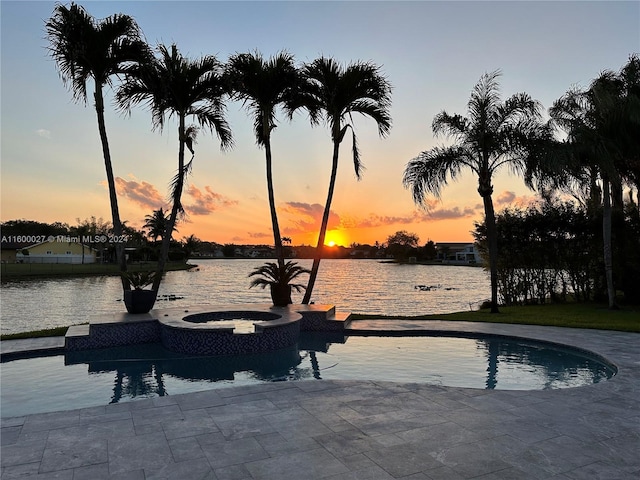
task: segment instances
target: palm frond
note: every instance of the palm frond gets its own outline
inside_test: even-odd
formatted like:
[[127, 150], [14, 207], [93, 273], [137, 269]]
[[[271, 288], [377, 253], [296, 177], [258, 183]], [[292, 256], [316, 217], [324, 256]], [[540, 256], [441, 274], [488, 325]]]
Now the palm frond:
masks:
[[464, 137], [468, 131], [468, 121], [460, 115], [449, 115], [446, 111], [442, 111], [435, 116], [432, 122], [432, 131], [436, 136], [442, 134], [448, 137], [453, 137], [457, 139], [464, 139]]
[[[369, 62], [357, 62], [344, 66], [332, 58], [320, 57], [303, 66], [302, 73], [304, 84], [304, 92], [297, 107], [303, 106], [309, 113], [311, 122], [314, 126], [322, 120], [328, 125], [332, 133], [332, 139], [340, 143], [344, 135], [344, 128], [347, 123], [353, 129], [353, 113], [358, 113], [375, 121], [377, 125], [379, 135], [384, 138], [389, 134], [392, 124], [390, 113], [392, 86], [381, 72], [381, 68]], [[359, 155], [356, 155], [354, 165], [359, 178]]]
[[82, 7], [73, 3], [68, 7], [60, 4], [55, 7], [53, 15], [45, 24], [49, 44], [48, 51], [55, 61], [64, 84], [70, 86], [75, 100], [86, 102], [87, 96], [86, 83], [92, 77], [98, 86], [111, 85], [111, 76], [121, 74], [128, 65], [145, 61], [148, 56], [148, 49], [138, 26], [131, 17], [121, 14], [112, 15], [98, 22]]
[[361, 161], [356, 134], [352, 124], [347, 124], [347, 126], [351, 128], [352, 134], [352, 153], [353, 157], [354, 169], [357, 179], [360, 180], [361, 178], [361, 174], [365, 167], [364, 166]]
[[276, 125], [275, 111], [276, 106], [290, 102], [294, 103], [294, 94], [300, 83], [299, 75], [294, 62], [294, 57], [287, 52], [283, 51], [265, 60], [259, 51], [248, 53], [233, 54], [228, 61], [225, 76], [233, 92], [233, 98], [241, 101], [253, 118], [256, 141], [259, 146], [264, 146], [267, 139]]
[[181, 195], [185, 180], [187, 176], [191, 173], [193, 159], [186, 163], [181, 171], [177, 171], [173, 177], [169, 185], [169, 191], [170, 189], [169, 197], [177, 206], [177, 212], [182, 216], [186, 213], [181, 202]]
[[199, 128], [195, 125], [190, 125], [185, 129], [184, 138], [185, 145], [191, 153], [194, 156], [194, 151], [193, 147], [196, 143], [197, 135]]
[[287, 261], [282, 269], [276, 262], [266, 262], [265, 264], [255, 268], [247, 277], [258, 277], [251, 280], [250, 288], [257, 286], [264, 288], [269, 285], [273, 285], [277, 284], [284, 285], [288, 284], [297, 291], [305, 287], [300, 284], [293, 284], [290, 282], [303, 274], [309, 274], [310, 270], [300, 266], [296, 262], [291, 261]]
[[116, 94], [116, 101], [122, 110], [129, 111], [134, 105], [143, 105], [151, 112], [153, 129], [162, 130], [167, 119], [175, 115], [193, 116], [198, 125], [217, 135], [224, 151], [234, 146], [231, 130], [225, 118], [226, 108], [223, 98], [228, 94], [228, 86], [223, 74], [223, 66], [214, 56], [208, 55], [195, 59], [185, 58], [174, 44], [169, 47], [161, 44], [157, 48], [158, 55], [143, 64], [130, 66], [124, 70], [126, 80]]
[[411, 190], [413, 199], [416, 204], [426, 207], [425, 199], [429, 195], [439, 198], [442, 187], [447, 185], [450, 180], [456, 180], [463, 166], [471, 166], [469, 161], [470, 153], [462, 147], [454, 146], [450, 147], [436, 147], [428, 151], [423, 152], [408, 163], [405, 169], [403, 180], [404, 187]]
[[498, 80], [501, 75], [501, 70], [496, 70], [492, 72], [483, 74], [478, 82], [473, 88], [468, 105], [469, 118], [472, 123], [480, 125], [487, 125], [490, 114], [500, 104], [500, 88]]

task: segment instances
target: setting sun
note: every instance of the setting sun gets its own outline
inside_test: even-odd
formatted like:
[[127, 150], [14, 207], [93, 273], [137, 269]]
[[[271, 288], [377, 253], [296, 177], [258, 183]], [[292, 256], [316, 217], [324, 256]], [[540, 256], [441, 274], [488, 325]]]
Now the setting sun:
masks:
[[342, 231], [336, 230], [331, 230], [326, 233], [325, 243], [324, 241], [325, 246], [331, 247], [340, 246], [348, 246], [348, 240]]

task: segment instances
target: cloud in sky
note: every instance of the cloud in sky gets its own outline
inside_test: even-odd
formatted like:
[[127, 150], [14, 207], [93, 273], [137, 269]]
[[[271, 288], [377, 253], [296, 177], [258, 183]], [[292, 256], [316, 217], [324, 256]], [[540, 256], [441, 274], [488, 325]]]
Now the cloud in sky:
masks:
[[500, 205], [512, 203], [516, 197], [516, 193], [509, 191], [503, 191], [497, 196], [495, 200], [497, 205]]
[[[130, 180], [126, 180], [120, 177], [116, 177], [116, 187], [118, 195], [127, 198], [145, 209], [156, 210], [161, 207], [167, 208], [167, 202], [154, 185], [144, 181], [140, 181], [132, 175], [130, 175]], [[191, 215], [206, 215], [222, 207], [232, 206], [238, 204], [238, 201], [233, 200], [213, 191], [210, 186], [205, 186], [204, 191], [194, 185], [190, 185], [185, 191], [183, 197], [183, 204], [186, 212]], [[106, 180], [99, 183], [106, 187], [107, 185]], [[185, 201], [188, 197], [192, 198], [192, 202]], [[183, 221], [190, 222], [184, 218]]]
[[397, 216], [384, 216], [371, 213], [368, 217], [361, 219], [356, 218], [344, 219], [342, 225], [345, 228], [374, 228], [389, 225], [402, 225], [426, 222], [437, 220], [452, 220], [472, 217], [478, 214], [478, 206], [471, 207], [435, 208], [432, 206], [426, 211], [420, 211], [416, 210], [405, 215]]
[[183, 201], [184, 207], [187, 212], [192, 215], [206, 215], [222, 207], [227, 207], [237, 205], [238, 201], [230, 199], [221, 194], [213, 191], [210, 186], [204, 186], [204, 192], [193, 184], [192, 184], [186, 189], [185, 194], [191, 197], [193, 201], [190, 205]]
[[540, 200], [540, 196], [536, 195], [531, 196], [527, 195], [517, 196], [514, 192], [510, 191], [504, 191], [495, 197], [495, 202], [497, 206], [502, 207], [510, 206], [510, 205], [522, 207], [526, 207]]
[[247, 232], [246, 236], [242, 236], [238, 235], [232, 237], [231, 241], [235, 243], [243, 244], [248, 243], [252, 244], [261, 243], [259, 244], [265, 243], [272, 244], [273, 240], [273, 235], [270, 231], [268, 232]]
[[[303, 233], [316, 232], [319, 230], [324, 212], [324, 207], [316, 203], [312, 204], [300, 202], [287, 202], [282, 210], [288, 214], [290, 226], [283, 227], [283, 232], [288, 235]], [[335, 229], [341, 226], [341, 220], [339, 215], [330, 210], [327, 230]]]
[[[472, 218], [482, 213], [482, 205], [477, 205], [470, 207], [455, 207], [442, 208], [436, 199], [428, 205], [428, 211], [415, 210], [407, 214], [394, 216], [371, 213], [366, 218], [353, 217], [339, 214], [333, 211], [330, 212], [328, 230], [343, 229], [341, 230], [374, 228], [392, 225], [408, 225], [441, 220], [454, 220], [464, 218]], [[282, 210], [284, 214], [281, 221], [283, 234], [288, 235], [311, 233], [318, 233], [324, 209], [323, 205], [298, 202], [286, 202]]]
[[[409, 213], [397, 216], [381, 215], [370, 213], [366, 218], [351, 217], [331, 211], [327, 230], [344, 229], [374, 228], [389, 225], [408, 225], [418, 223], [441, 220], [453, 220], [463, 218], [470, 218], [482, 213], [482, 205], [477, 205], [470, 207], [456, 207], [442, 208], [437, 200], [433, 200], [428, 205], [427, 211], [415, 210]], [[301, 202], [286, 202], [282, 210], [286, 215], [286, 225], [282, 227], [283, 234], [290, 235], [304, 233], [314, 233], [319, 230], [324, 209], [322, 205], [316, 203], [312, 204]]]
[[272, 234], [271, 233], [259, 232], [248, 232], [248, 237], [254, 239], [258, 239], [271, 238]]
[[461, 208], [457, 206], [452, 208], [445, 208], [437, 209], [425, 215], [426, 219], [447, 220], [472, 217], [478, 214], [478, 209], [474, 207], [465, 207]]
[[[144, 181], [139, 181], [131, 174], [131, 180], [126, 180], [120, 177], [115, 178], [117, 194], [124, 197], [132, 201], [136, 204], [146, 209], [152, 210], [156, 210], [161, 207], [165, 206], [166, 202], [154, 185]], [[107, 185], [106, 181], [99, 182], [106, 187]]]
[[45, 129], [38, 129], [36, 132], [37, 135], [44, 138], [49, 139], [51, 139], [51, 133], [49, 130]]

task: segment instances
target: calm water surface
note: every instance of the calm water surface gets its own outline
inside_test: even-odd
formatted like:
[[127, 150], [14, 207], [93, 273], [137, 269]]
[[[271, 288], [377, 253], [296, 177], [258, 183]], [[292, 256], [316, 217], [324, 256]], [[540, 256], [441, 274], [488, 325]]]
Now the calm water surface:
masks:
[[[321, 304], [335, 304], [338, 311], [394, 315], [412, 315], [446, 313], [477, 308], [480, 303], [491, 296], [488, 275], [482, 268], [458, 266], [404, 265], [381, 263], [376, 260], [322, 260], [312, 301]], [[3, 282], [0, 289], [1, 333], [6, 334], [87, 322], [87, 313], [108, 313], [125, 311], [119, 277], [95, 277], [24, 280]], [[269, 291], [258, 288], [249, 289], [248, 274], [265, 260], [192, 260], [199, 268], [189, 271], [167, 272], [158, 294], [183, 297], [173, 301], [157, 301], [156, 308], [207, 304], [270, 303]], [[311, 268], [311, 260], [300, 260], [299, 264]], [[429, 291], [417, 289], [417, 285], [434, 286]], [[293, 302], [299, 303], [303, 295], [294, 293]]]

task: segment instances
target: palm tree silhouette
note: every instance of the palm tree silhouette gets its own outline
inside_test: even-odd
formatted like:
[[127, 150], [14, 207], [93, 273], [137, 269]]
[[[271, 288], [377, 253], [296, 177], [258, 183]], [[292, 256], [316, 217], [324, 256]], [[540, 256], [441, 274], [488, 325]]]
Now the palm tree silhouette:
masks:
[[[134, 65], [126, 71], [127, 79], [118, 91], [117, 98], [119, 105], [126, 110], [130, 110], [131, 106], [142, 103], [151, 111], [153, 128], [162, 130], [167, 119], [174, 115], [178, 118], [178, 135], [179, 143], [177, 172], [171, 183], [171, 193], [172, 207], [163, 237], [157, 271], [163, 273], [166, 263], [172, 234], [179, 214], [184, 214], [181, 198], [186, 176], [190, 171], [194, 155], [193, 147], [198, 129], [195, 125], [186, 126], [187, 117], [194, 117], [199, 126], [215, 132], [220, 140], [222, 150], [232, 147], [232, 134], [225, 118], [225, 106], [223, 98], [228, 92], [222, 77], [222, 66], [214, 56], [206, 56], [193, 60], [183, 57], [174, 43], [169, 49], [163, 45], [158, 46], [159, 57], [152, 57], [144, 64]], [[161, 275], [156, 275], [152, 288], [157, 293], [161, 280]], [[190, 161], [185, 164], [185, 146], [192, 154]]]
[[[638, 137], [640, 130], [640, 57], [633, 55], [619, 73], [604, 71], [593, 81], [588, 89], [572, 88], [556, 101], [549, 110], [552, 124], [566, 132], [568, 136], [563, 145], [564, 158], [553, 157], [556, 163], [553, 167], [562, 169], [562, 174], [555, 177], [556, 184], [564, 182], [564, 186], [575, 184], [586, 186], [594, 206], [603, 203], [603, 256], [609, 308], [616, 309], [616, 289], [614, 283], [612, 235], [612, 200], [619, 210], [623, 209], [622, 194], [622, 184], [624, 179], [631, 183], [637, 183], [640, 177]], [[602, 185], [602, 192], [598, 186], [598, 179]]]
[[478, 193], [483, 198], [488, 247], [491, 284], [491, 313], [498, 313], [497, 276], [497, 240], [495, 214], [492, 199], [493, 188], [492, 181], [493, 175], [506, 164], [513, 171], [525, 174], [525, 180], [530, 187], [529, 162], [536, 146], [548, 137], [548, 128], [541, 120], [541, 105], [525, 93], [517, 93], [501, 103], [498, 80], [500, 70], [483, 75], [473, 89], [468, 105], [468, 116], [450, 115], [445, 110], [436, 115], [432, 123], [432, 129], [435, 135], [443, 134], [456, 140], [453, 145], [434, 148], [423, 152], [408, 163], [404, 173], [403, 182], [405, 187], [411, 189], [414, 203], [425, 206], [425, 198], [429, 193], [439, 198], [442, 187], [450, 180], [455, 180], [464, 168], [470, 168], [478, 177]]
[[187, 237], [183, 237], [182, 245], [185, 257], [185, 261], [188, 261], [192, 254], [197, 251], [202, 243], [200, 239], [193, 234]]
[[[45, 24], [49, 45], [49, 52], [56, 62], [63, 83], [70, 86], [75, 101], [87, 102], [87, 83], [91, 77], [94, 81], [94, 95], [95, 105], [108, 185], [114, 236], [122, 235], [122, 223], [120, 219], [116, 188], [104, 116], [103, 86], [112, 84], [111, 77], [122, 73], [125, 66], [144, 61], [147, 57], [147, 46], [135, 21], [127, 15], [115, 14], [97, 22], [82, 6], [72, 3], [69, 7], [59, 4], [55, 8], [52, 16]], [[126, 259], [124, 255], [124, 244], [119, 242], [116, 246], [116, 257], [122, 271], [126, 271]], [[128, 287], [126, 278], [122, 275], [123, 289]]]
[[[158, 238], [163, 238], [167, 230], [167, 226], [169, 219], [169, 213], [164, 211], [162, 207], [153, 211], [153, 213], [145, 216], [145, 223], [143, 228], [147, 229], [147, 236], [155, 242], [156, 242]], [[177, 231], [174, 225], [173, 231]]]
[[332, 58], [321, 57], [303, 67], [304, 88], [294, 107], [305, 107], [309, 112], [312, 125], [323, 121], [330, 127], [333, 146], [332, 168], [328, 192], [319, 233], [317, 245], [307, 288], [302, 303], [309, 303], [317, 275], [323, 251], [332, 200], [334, 193], [337, 171], [340, 145], [348, 129], [352, 132], [352, 151], [356, 176], [360, 178], [362, 168], [353, 121], [352, 114], [357, 113], [371, 118], [377, 122], [378, 132], [381, 137], [387, 136], [391, 127], [391, 118], [389, 112], [391, 104], [391, 85], [381, 73], [378, 66], [365, 62], [358, 62], [350, 64], [345, 67]]
[[275, 253], [279, 268], [284, 269], [284, 253], [277, 214], [273, 184], [271, 140], [271, 132], [276, 126], [275, 114], [278, 106], [287, 107], [292, 101], [299, 87], [299, 74], [294, 64], [293, 56], [285, 52], [281, 52], [266, 61], [259, 52], [237, 54], [230, 57], [227, 68], [227, 75], [234, 93], [234, 98], [243, 101], [246, 108], [253, 117], [254, 125], [254, 132], [257, 144], [265, 149], [267, 182], [269, 203], [274, 240]]

